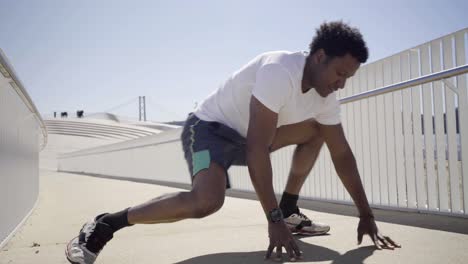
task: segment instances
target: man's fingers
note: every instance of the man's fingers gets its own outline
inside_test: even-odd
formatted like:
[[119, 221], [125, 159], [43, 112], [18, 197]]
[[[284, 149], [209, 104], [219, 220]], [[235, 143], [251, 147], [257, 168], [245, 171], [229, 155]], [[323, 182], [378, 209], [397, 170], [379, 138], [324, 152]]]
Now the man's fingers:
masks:
[[282, 246], [280, 245], [276, 247], [276, 260], [280, 261], [282, 258]]
[[285, 247], [290, 259], [290, 261], [294, 262], [295, 260], [296, 262], [296, 257], [291, 244], [290, 242], [288, 246], [287, 244]]
[[385, 248], [393, 250], [394, 248], [390, 243], [389, 241], [385, 241], [387, 240], [383, 237], [379, 235], [377, 236], [379, 240], [383, 245]]
[[362, 232], [358, 232], [358, 244], [359, 246], [362, 242], [363, 237], [363, 233]]
[[382, 248], [379, 244], [378, 242], [377, 235], [373, 235], [373, 237], [371, 234], [371, 237], [374, 243], [377, 248], [377, 249], [381, 250]]
[[392, 240], [391, 238], [387, 236], [382, 236], [388, 241], [395, 247], [401, 248], [401, 245]]
[[265, 257], [265, 259], [269, 259], [271, 256], [272, 252], [274, 248], [274, 246], [270, 244], [267, 250]]
[[292, 248], [294, 251], [297, 257], [300, 259], [302, 258], [302, 251], [301, 253], [300, 249], [294, 241], [292, 241], [291, 244]]

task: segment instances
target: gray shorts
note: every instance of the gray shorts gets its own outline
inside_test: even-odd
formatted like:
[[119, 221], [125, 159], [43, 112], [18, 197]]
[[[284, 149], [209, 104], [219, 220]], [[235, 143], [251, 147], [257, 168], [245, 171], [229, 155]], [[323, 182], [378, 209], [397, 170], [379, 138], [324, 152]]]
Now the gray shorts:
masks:
[[246, 165], [246, 139], [233, 129], [221, 123], [204, 121], [200, 119], [194, 114], [190, 113], [185, 123], [181, 137], [182, 144], [184, 155], [188, 165], [192, 182], [196, 174], [202, 170], [209, 168], [210, 162], [215, 162], [220, 165], [225, 169], [226, 175], [227, 189], [231, 188], [228, 174], [227, 172], [231, 165]]

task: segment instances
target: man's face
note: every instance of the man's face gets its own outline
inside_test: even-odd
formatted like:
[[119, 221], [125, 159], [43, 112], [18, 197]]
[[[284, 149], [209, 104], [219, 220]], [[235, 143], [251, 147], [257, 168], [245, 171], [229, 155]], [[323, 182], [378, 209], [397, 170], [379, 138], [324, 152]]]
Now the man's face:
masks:
[[313, 59], [317, 65], [316, 70], [313, 77], [313, 86], [317, 92], [320, 96], [325, 97], [337, 90], [344, 88], [346, 80], [350, 77], [354, 75], [360, 65], [359, 61], [355, 58], [349, 54], [339, 57], [329, 58], [323, 51], [319, 51]]

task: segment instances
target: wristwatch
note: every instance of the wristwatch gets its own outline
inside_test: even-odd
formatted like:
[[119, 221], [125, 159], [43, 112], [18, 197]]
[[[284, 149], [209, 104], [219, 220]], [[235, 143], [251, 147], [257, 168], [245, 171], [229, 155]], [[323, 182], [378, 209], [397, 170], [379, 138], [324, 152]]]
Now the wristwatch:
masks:
[[272, 223], [277, 223], [283, 220], [283, 215], [281, 209], [277, 208], [275, 208], [269, 212], [267, 216], [269, 222], [270, 221]]

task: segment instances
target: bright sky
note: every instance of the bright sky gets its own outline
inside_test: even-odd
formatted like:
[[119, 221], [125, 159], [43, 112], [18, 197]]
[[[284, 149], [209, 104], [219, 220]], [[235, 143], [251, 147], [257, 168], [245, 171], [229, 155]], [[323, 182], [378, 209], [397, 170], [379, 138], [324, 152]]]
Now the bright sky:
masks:
[[259, 53], [272, 50], [306, 50], [317, 26], [323, 22], [340, 19], [360, 29], [370, 49], [369, 63], [458, 30], [468, 26], [468, 0], [426, 1], [395, 0], [389, 1], [371, 0], [281, 1], [271, 0], [267, 1], [243, 0], [230, 1], [180, 0], [155, 1], [127, 0], [40, 0], [0, 0], [0, 47], [6, 54], [40, 112], [45, 116], [50, 116], [53, 111], [75, 111], [82, 108], [86, 113], [106, 111], [122, 104], [129, 103], [111, 111], [117, 114], [138, 118], [138, 96], [146, 95], [147, 99], [147, 119], [158, 121], [183, 120], [187, 114], [233, 72]]

